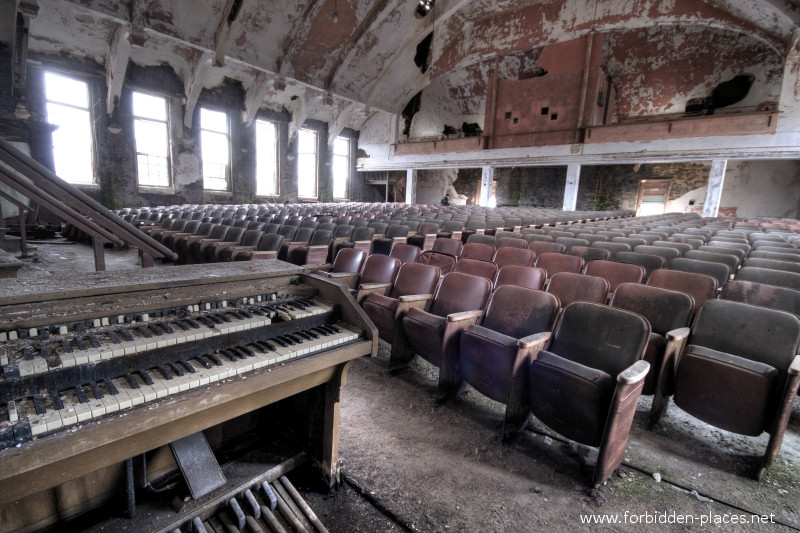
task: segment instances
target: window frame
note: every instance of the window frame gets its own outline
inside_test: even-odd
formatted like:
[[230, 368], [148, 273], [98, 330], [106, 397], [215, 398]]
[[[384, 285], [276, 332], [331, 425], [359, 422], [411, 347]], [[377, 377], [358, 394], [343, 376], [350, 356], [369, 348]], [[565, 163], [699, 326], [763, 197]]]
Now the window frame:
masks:
[[[297, 136], [297, 189], [299, 198], [317, 199], [319, 195], [319, 132], [311, 128], [299, 128]], [[301, 171], [300, 166], [304, 156], [312, 154], [312, 152], [300, 152], [301, 143], [299, 137], [304, 134], [313, 134], [314, 138], [314, 149], [313, 153], [314, 159], [313, 169], [314, 179], [313, 183], [314, 195], [301, 194], [302, 188], [300, 184], [301, 176]]]
[[[255, 126], [256, 165], [255, 180], [255, 195], [265, 197], [275, 197], [280, 195], [280, 169], [281, 171], [279, 144], [280, 140], [280, 132], [278, 123], [269, 120], [255, 119]], [[259, 185], [262, 181], [261, 179], [262, 174], [260, 162], [262, 151], [262, 143], [259, 137], [259, 124], [266, 124], [271, 125], [274, 133], [274, 189], [270, 192], [264, 192], [259, 189]]]
[[[352, 175], [352, 144], [353, 140], [349, 137], [340, 135], [335, 138], [331, 148], [331, 179], [332, 195], [334, 199], [349, 199], [349, 188]], [[336, 196], [336, 172], [337, 166], [336, 164], [337, 158], [345, 158], [346, 162], [346, 175], [344, 178], [344, 195], [340, 196]], [[336, 154], [336, 142], [342, 142], [346, 143], [346, 153], [340, 154]]]
[[[57, 71], [48, 69], [43, 71], [42, 77], [44, 102], [46, 121], [56, 127], [51, 133], [51, 147], [54, 169], [56, 174], [67, 182], [74, 186], [93, 187], [99, 187], [96, 171], [95, 136], [93, 128], [92, 105], [92, 97], [90, 83], [84, 79]], [[77, 181], [64, 177], [64, 163], [60, 163], [63, 168], [59, 169], [59, 160], [65, 160], [58, 157], [58, 145], [59, 131], [65, 126], [50, 122], [51, 115], [50, 106], [81, 112], [85, 114], [87, 121], [81, 126], [86, 126], [89, 136], [87, 149], [88, 153], [88, 167], [90, 175], [90, 181]], [[51, 100], [48, 94], [48, 76], [65, 79], [73, 82], [82, 84], [85, 88], [86, 94], [86, 107], [71, 103], [55, 100]], [[71, 151], [70, 159], [74, 160], [74, 151]], [[70, 121], [70, 130], [74, 124], [74, 121]], [[74, 134], [69, 137], [75, 138]]]
[[[231, 144], [231, 117], [227, 111], [205, 106], [200, 106], [199, 113], [200, 158], [202, 179], [203, 183], [203, 191], [213, 193], [232, 193], [231, 166], [232, 149]], [[220, 163], [206, 160], [204, 149], [205, 142], [203, 141], [204, 137], [208, 138], [215, 136], [225, 136], [227, 155], [227, 160], [224, 165], [224, 172], [225, 188], [212, 188], [207, 186], [206, 176], [207, 164], [211, 163], [216, 164]], [[202, 118], [204, 111], [207, 112], [221, 114], [225, 116], [226, 132], [222, 132], [217, 130], [204, 127]], [[216, 176], [211, 179], [219, 179]]]
[[[136, 155], [136, 171], [137, 187], [142, 190], [147, 189], [154, 189], [162, 191], [173, 187], [172, 148], [170, 116], [170, 105], [169, 98], [165, 96], [135, 89], [131, 89], [131, 115], [133, 120], [134, 130], [134, 147]], [[160, 124], [164, 125], [166, 137], [166, 162], [167, 184], [143, 184], [140, 179], [140, 174], [139, 155], [150, 156], [145, 152], [140, 152], [136, 138], [136, 125], [137, 121], [143, 121]], [[145, 96], [157, 98], [163, 100], [164, 104], [165, 117], [163, 121], [156, 119], [137, 115], [134, 102], [134, 98], [137, 93]]]

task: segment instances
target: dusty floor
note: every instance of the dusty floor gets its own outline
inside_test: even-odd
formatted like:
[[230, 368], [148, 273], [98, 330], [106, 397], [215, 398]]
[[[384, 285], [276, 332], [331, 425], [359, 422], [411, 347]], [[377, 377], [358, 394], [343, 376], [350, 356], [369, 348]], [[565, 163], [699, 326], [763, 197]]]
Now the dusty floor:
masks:
[[[342, 397], [340, 456], [345, 485], [331, 494], [305, 493], [312, 507], [332, 532], [369, 531], [462, 531], [466, 532], [583, 531], [800, 531], [800, 401], [796, 402], [781, 452], [760, 483], [748, 477], [754, 458], [763, 452], [767, 437], [753, 438], [731, 434], [703, 424], [672, 406], [655, 432], [644, 428], [650, 399], [641, 399], [623, 467], [599, 490], [589, 489], [591, 450], [569, 445], [545, 428], [534, 424], [511, 444], [502, 444], [499, 437], [503, 407], [470, 390], [442, 406], [434, 402], [436, 369], [423, 361], [396, 375], [387, 374], [388, 346], [382, 342], [378, 357], [353, 361]], [[19, 272], [20, 281], [58, 271], [92, 271], [91, 248], [69, 244], [39, 244], [38, 259]], [[137, 268], [137, 257], [129, 251], [108, 251], [105, 258], [109, 270]]]

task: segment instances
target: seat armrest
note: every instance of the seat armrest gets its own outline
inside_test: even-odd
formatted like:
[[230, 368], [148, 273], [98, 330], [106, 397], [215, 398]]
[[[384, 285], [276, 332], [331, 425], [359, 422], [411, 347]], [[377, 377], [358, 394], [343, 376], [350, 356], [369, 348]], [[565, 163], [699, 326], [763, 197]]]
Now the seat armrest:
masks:
[[790, 375], [800, 375], [800, 355], [796, 355], [793, 359], [787, 371]]
[[617, 377], [617, 382], [625, 384], [633, 384], [638, 382], [644, 380], [650, 368], [650, 365], [647, 361], [639, 360], [619, 374]]
[[474, 310], [472, 311], [466, 311], [462, 312], [454, 313], [447, 315], [447, 322], [460, 322], [462, 321], [479, 319], [483, 315], [484, 311], [482, 310]]
[[550, 339], [553, 333], [548, 331], [529, 335], [518, 340], [518, 348], [530, 349], [535, 347], [540, 344], [539, 349], [543, 349], [545, 345]]
[[392, 285], [389, 283], [365, 283], [358, 286], [359, 290], [373, 291], [373, 292], [377, 289], [385, 290]]
[[330, 278], [333, 279], [343, 278], [347, 278], [358, 274], [355, 272], [329, 272], [325, 274]]
[[278, 251], [253, 251], [251, 253], [250, 260], [258, 260], [277, 259]]
[[462, 230], [459, 230], [451, 232], [451, 237], [449, 238], [453, 239], [462, 240], [462, 236], [463, 232]]
[[408, 295], [400, 296], [398, 300], [401, 302], [412, 302], [419, 301], [428, 300], [432, 298], [432, 294], [420, 294], [416, 295]]
[[690, 327], [682, 327], [670, 331], [666, 333], [665, 338], [669, 341], [683, 341], [687, 338], [691, 331]]

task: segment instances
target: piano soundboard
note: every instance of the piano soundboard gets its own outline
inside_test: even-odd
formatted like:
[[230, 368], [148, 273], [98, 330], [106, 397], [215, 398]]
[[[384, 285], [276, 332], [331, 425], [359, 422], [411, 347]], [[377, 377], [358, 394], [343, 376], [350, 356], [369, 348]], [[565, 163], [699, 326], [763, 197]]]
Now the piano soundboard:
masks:
[[344, 288], [292, 265], [275, 260], [221, 265], [195, 265], [121, 272], [99, 272], [76, 279], [51, 278], [22, 285], [18, 280], [3, 281], [0, 287], [0, 474], [0, 516], [4, 505], [153, 449], [316, 386], [326, 385], [325, 416], [316, 458], [331, 483], [338, 477], [338, 392], [351, 359], [376, 353], [378, 339], [373, 326]]

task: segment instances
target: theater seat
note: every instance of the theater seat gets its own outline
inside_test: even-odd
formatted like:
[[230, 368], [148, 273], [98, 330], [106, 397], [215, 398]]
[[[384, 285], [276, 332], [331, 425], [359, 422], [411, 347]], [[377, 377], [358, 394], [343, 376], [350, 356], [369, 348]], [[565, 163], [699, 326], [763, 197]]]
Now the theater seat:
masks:
[[442, 365], [439, 382], [439, 398], [445, 398], [455, 393], [463, 381], [493, 400], [506, 404], [506, 409], [503, 434], [504, 438], [518, 431], [527, 421], [529, 410], [525, 388], [528, 359], [532, 351], [536, 351], [548, 340], [560, 308], [558, 297], [537, 290], [508, 285], [497, 288], [492, 295], [480, 325], [472, 325], [462, 334], [459, 351], [446, 354], [456, 359]]
[[570, 440], [598, 448], [598, 457], [593, 477], [593, 486], [599, 486], [622, 462], [637, 403], [650, 365], [641, 360], [649, 338], [650, 327], [646, 319], [637, 314], [603, 305], [585, 302], [576, 302], [565, 308], [547, 347], [532, 356], [528, 376], [528, 397], [533, 415], [541, 422]]
[[436, 366], [440, 367], [446, 351], [457, 350], [461, 332], [471, 325], [476, 324], [482, 315], [492, 288], [492, 283], [484, 278], [457, 272], [452, 272], [444, 276], [437, 290], [429, 311], [412, 308], [402, 320], [403, 327], [395, 334], [389, 366], [391, 372], [409, 365], [417, 353]]
[[653, 413], [652, 422], [657, 423], [667, 407], [670, 391], [677, 406], [693, 416], [715, 427], [742, 435], [757, 436], [765, 432], [771, 435], [755, 476], [759, 480], [766, 468], [772, 464], [780, 448], [785, 430], [800, 383], [800, 356], [796, 356], [800, 345], [800, 318], [789, 313], [728, 300], [709, 300], [699, 309], [685, 348], [675, 364], [675, 378], [664, 385], [663, 395], [665, 399], [661, 410]]

